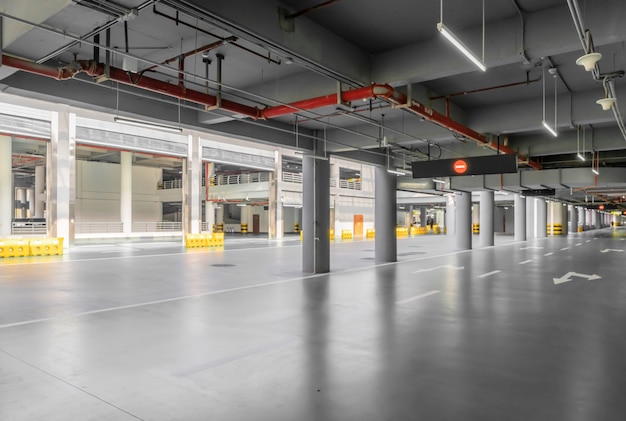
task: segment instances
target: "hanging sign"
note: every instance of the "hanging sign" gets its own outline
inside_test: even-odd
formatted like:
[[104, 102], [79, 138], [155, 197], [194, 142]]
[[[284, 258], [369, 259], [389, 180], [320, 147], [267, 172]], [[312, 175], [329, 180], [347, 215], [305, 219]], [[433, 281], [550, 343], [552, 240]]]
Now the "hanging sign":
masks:
[[417, 161], [412, 163], [413, 178], [423, 178], [466, 175], [500, 174], [505, 173], [516, 173], [518, 169], [517, 165], [518, 163], [517, 156], [513, 154], [484, 156], [458, 159], [447, 159], [427, 161]]

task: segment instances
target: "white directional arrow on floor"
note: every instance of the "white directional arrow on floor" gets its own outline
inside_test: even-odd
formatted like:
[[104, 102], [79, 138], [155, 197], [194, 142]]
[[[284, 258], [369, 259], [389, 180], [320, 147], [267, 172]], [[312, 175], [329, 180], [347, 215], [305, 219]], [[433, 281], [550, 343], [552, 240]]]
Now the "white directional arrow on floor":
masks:
[[444, 266], [439, 266], [431, 268], [425, 269], [420, 269], [416, 271], [412, 272], [412, 273], [416, 274], [414, 273], [428, 272], [440, 269], [448, 269], [459, 270], [463, 270], [464, 268], [463, 266], [459, 267], [454, 266], [450, 265], [442, 265]]
[[594, 280], [601, 279], [601, 276], [594, 274], [590, 275], [573, 272], [569, 272], [560, 278], [553, 278], [554, 283], [555, 285], [568, 282], [573, 280], [572, 277], [579, 277], [584, 278], [588, 280]]
[[543, 247], [533, 246], [530, 246], [526, 247], [520, 248], [520, 250], [537, 249], [543, 249]]
[[622, 249], [605, 249], [600, 251], [602, 252], [600, 253], [617, 252], [624, 252], [624, 250]]

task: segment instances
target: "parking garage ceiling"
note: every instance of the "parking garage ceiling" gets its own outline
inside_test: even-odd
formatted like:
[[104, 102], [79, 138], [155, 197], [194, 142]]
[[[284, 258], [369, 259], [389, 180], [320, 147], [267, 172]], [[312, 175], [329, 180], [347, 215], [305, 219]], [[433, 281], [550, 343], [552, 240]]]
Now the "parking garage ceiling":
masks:
[[[385, 2], [347, 0], [331, 1], [310, 0], [205, 2], [197, 0], [48, 1], [40, 8], [25, 8], [19, 0], [3, 1], [3, 64], [0, 83], [4, 91], [120, 114], [224, 133], [246, 139], [311, 149], [313, 142], [333, 153], [380, 162], [388, 147], [397, 164], [420, 160], [519, 152], [521, 170], [591, 167], [592, 155], [600, 167], [626, 167], [626, 140], [618, 128], [622, 109], [626, 111], [626, 82], [622, 76], [626, 65], [626, 4], [620, 0], [484, 0], [474, 0], [393, 0]], [[484, 60], [487, 70], [483, 73], [441, 36], [436, 27], [440, 20], [480, 57], [484, 32]], [[586, 52], [576, 27], [578, 20], [589, 30], [593, 51], [602, 53], [596, 77], [575, 63]], [[393, 90], [341, 101], [332, 96], [339, 92], [355, 92], [374, 83]], [[595, 101], [606, 96], [607, 82], [617, 100], [615, 108], [604, 112]], [[542, 127], [542, 119], [555, 126], [559, 134], [555, 138]], [[108, 50], [111, 73], [104, 72]], [[576, 158], [581, 151], [586, 161]]]

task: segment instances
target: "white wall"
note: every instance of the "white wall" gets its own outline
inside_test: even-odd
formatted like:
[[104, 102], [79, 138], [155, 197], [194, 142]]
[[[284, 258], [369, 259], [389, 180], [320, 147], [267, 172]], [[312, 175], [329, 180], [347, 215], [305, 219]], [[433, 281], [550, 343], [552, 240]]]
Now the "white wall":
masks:
[[335, 216], [335, 223], [334, 227], [335, 231], [335, 236], [340, 235], [342, 230], [354, 231], [354, 215], [363, 215], [363, 226], [364, 234], [367, 229], [374, 229], [374, 198], [368, 198], [340, 196], [330, 199], [334, 200]]
[[[75, 208], [76, 222], [120, 222], [120, 165], [116, 164], [82, 161], [76, 161], [76, 201]], [[162, 205], [157, 195], [157, 184], [161, 177], [161, 169], [133, 166], [133, 221], [140, 222], [149, 222], [162, 221]]]

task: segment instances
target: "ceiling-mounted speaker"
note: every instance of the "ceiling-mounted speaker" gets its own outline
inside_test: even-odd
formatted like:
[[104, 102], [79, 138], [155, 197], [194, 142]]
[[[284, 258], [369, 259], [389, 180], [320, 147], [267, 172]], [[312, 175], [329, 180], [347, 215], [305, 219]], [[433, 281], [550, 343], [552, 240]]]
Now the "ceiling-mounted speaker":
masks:
[[595, 52], [593, 53], [586, 54], [580, 57], [576, 60], [576, 64], [584, 66], [586, 71], [592, 71], [595, 67], [596, 63], [602, 58], [602, 54]]
[[597, 104], [601, 105], [603, 110], [606, 111], [610, 109], [614, 104], [617, 100], [614, 98], [610, 97], [608, 98], [603, 98], [596, 101]]

